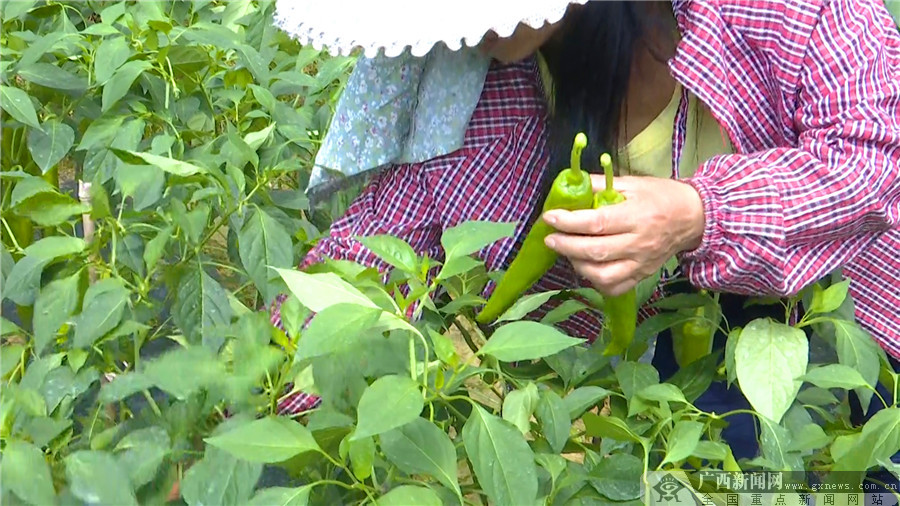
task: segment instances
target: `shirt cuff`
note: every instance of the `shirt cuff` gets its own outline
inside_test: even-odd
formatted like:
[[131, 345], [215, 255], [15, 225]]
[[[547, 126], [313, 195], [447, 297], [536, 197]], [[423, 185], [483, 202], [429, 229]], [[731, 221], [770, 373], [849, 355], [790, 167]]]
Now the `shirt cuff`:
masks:
[[720, 223], [720, 201], [711, 186], [712, 181], [709, 177], [695, 176], [682, 181], [691, 185], [698, 193], [702, 202], [705, 220], [704, 229], [700, 244], [697, 248], [679, 253], [678, 257], [680, 261], [697, 261], [703, 259], [722, 243], [723, 232]]

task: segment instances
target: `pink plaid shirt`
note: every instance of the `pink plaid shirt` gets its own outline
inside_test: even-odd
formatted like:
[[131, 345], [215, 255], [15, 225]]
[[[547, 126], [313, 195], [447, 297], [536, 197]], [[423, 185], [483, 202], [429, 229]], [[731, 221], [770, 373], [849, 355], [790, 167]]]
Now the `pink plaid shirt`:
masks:
[[[681, 255], [681, 267], [694, 286], [721, 292], [789, 296], [840, 267], [850, 280], [858, 320], [890, 354], [900, 358], [900, 289], [900, 229], [900, 36], [881, 0], [672, 0], [682, 39], [670, 66], [674, 78], [705, 103], [732, 141], [736, 154], [717, 156], [701, 165], [689, 181], [701, 195], [707, 220], [701, 246]], [[418, 251], [441, 259], [440, 232], [466, 220], [519, 221], [515, 236], [489, 246], [478, 254], [490, 269], [505, 268], [523, 239], [547, 158], [544, 152], [545, 106], [534, 62], [492, 67], [460, 151], [424, 163], [399, 166], [378, 174], [331, 231], [310, 253], [303, 265], [328, 257], [387, 267], [352, 237], [387, 233], [406, 239]], [[584, 286], [563, 258], [531, 291], [543, 291]], [[559, 325], [572, 335], [591, 339], [600, 332], [602, 315], [583, 310]], [[678, 177], [677, 167], [686, 131], [686, 102], [683, 98], [673, 133], [673, 177]], [[309, 409], [318, 399], [303, 395], [286, 399], [285, 410]], [[556, 305], [551, 302], [531, 316], [540, 317]], [[272, 322], [280, 323], [276, 309]]]

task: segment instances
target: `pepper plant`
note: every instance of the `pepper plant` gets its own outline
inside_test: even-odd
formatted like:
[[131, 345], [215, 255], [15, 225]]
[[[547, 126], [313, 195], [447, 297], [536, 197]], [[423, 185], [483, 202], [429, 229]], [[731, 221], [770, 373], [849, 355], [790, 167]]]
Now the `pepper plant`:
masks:
[[[466, 222], [443, 232], [444, 258], [422, 257], [400, 239], [384, 236], [359, 239], [392, 268], [385, 273], [349, 262], [328, 261], [302, 272], [293, 268], [329, 221], [312, 219], [302, 193], [315, 149], [352, 59], [332, 58], [297, 46], [271, 26], [272, 2], [235, 1], [155, 2], [2, 2], [2, 214], [4, 315], [0, 339], [0, 502], [7, 504], [554, 504], [638, 504], [653, 470], [676, 470], [702, 491], [701, 471], [799, 470], [803, 480], [860, 481], [867, 469], [896, 469], [889, 459], [900, 447], [897, 377], [878, 345], [853, 320], [853, 303], [839, 272], [788, 299], [756, 301], [785, 306], [784, 320], [758, 320], [734, 329], [721, 317], [716, 294], [675, 295], [651, 300], [658, 313], [641, 322], [625, 359], [605, 356], [606, 336], [590, 344], [563, 334], [557, 325], [575, 311], [603, 311], [603, 298], [589, 290], [527, 293], [488, 327], [474, 322], [485, 284], [503, 273], [489, 273], [472, 254], [512, 234], [513, 224]], [[654, 367], [638, 358], [658, 332], [688, 323], [729, 335], [725, 349], [688, 354], [678, 374], [662, 382]], [[694, 402], [716, 380], [727, 381], [751, 400], [761, 451], [754, 459], [736, 458], [721, 432], [737, 413], [704, 413]], [[322, 394], [323, 405], [307, 413], [280, 416], [279, 404], [295, 389]], [[850, 419], [850, 390], [865, 404], [887, 406], [863, 425]], [[283, 330], [272, 326], [263, 307], [278, 293], [289, 294], [282, 307]], [[532, 312], [552, 298], [565, 301], [539, 320]], [[637, 303], [649, 302], [654, 281], [638, 287]], [[890, 395], [874, 391], [880, 381]]]

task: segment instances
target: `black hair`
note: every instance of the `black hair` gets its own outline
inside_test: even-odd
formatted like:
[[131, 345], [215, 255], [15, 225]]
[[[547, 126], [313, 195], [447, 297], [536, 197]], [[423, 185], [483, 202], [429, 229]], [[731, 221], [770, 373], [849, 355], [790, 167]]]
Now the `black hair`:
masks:
[[557, 173], [567, 167], [573, 140], [578, 131], [588, 135], [589, 144], [582, 157], [582, 167], [589, 171], [599, 172], [599, 155], [607, 151], [615, 160], [619, 135], [633, 67], [638, 51], [648, 49], [653, 57], [661, 61], [668, 59], [665, 48], [674, 47], [674, 19], [671, 1], [610, 1], [602, 0], [571, 7], [558, 34], [541, 50], [552, 78], [551, 92], [553, 107], [549, 121], [548, 151], [549, 163], [542, 182], [544, 196]]

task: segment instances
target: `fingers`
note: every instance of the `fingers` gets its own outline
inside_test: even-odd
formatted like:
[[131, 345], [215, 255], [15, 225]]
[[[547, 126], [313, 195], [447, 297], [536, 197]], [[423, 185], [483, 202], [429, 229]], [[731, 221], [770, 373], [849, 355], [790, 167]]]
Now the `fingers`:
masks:
[[[637, 186], [641, 184], [643, 178], [638, 176], [622, 176], [618, 177], [615, 177], [613, 186], [615, 190], [624, 193], [631, 193]], [[594, 192], [597, 192], [605, 190], [605, 178], [603, 174], [592, 174], [591, 176], [592, 188]]]
[[573, 260], [580, 260], [597, 263], [602, 263], [625, 259], [635, 255], [631, 248], [631, 236], [627, 234], [620, 234], [608, 236], [570, 235], [557, 233], [548, 235], [544, 243], [559, 254]]
[[621, 260], [605, 263], [597, 263], [573, 260], [572, 264], [576, 272], [582, 277], [587, 280], [602, 294], [606, 296], [616, 296], [625, 293], [636, 285], [635, 275], [637, 263], [629, 260]]
[[575, 211], [553, 210], [544, 213], [543, 218], [545, 222], [560, 232], [581, 235], [607, 235], [627, 233], [634, 229], [634, 213], [627, 201], [616, 205], [603, 207], [596, 209], [579, 210]]

